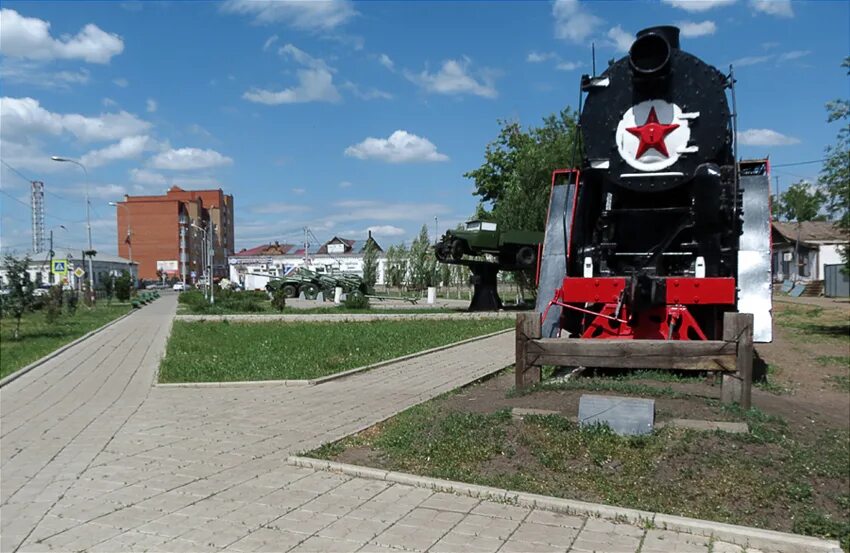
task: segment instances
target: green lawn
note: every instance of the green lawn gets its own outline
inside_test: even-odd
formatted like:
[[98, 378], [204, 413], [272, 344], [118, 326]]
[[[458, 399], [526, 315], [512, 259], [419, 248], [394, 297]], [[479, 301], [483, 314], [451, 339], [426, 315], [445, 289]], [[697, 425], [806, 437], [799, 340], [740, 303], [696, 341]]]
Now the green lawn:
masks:
[[272, 308], [270, 302], [259, 304], [261, 309], [255, 311], [214, 306], [200, 310], [195, 310], [182, 304], [178, 310], [178, 315], [235, 315], [239, 314], [258, 315], [298, 315], [321, 314], [413, 314], [436, 313], [462, 313], [467, 311], [460, 309], [433, 307], [423, 307], [381, 308], [379, 304], [366, 309], [353, 309], [342, 306], [328, 306], [305, 308], [286, 307], [283, 312]]
[[130, 310], [129, 304], [114, 303], [109, 307], [103, 302], [91, 311], [81, 304], [74, 316], [63, 313], [55, 324], [50, 325], [46, 322], [44, 313], [40, 311], [28, 313], [22, 318], [20, 339], [14, 340], [15, 319], [6, 317], [0, 320], [0, 378], [4, 377], [83, 335], [117, 318]]
[[190, 322], [175, 321], [165, 357], [160, 366], [160, 382], [198, 382], [306, 379], [316, 378], [512, 327], [516, 323], [511, 319], [453, 321], [383, 321], [340, 323], [313, 323], [297, 324], [272, 322], [266, 323]]

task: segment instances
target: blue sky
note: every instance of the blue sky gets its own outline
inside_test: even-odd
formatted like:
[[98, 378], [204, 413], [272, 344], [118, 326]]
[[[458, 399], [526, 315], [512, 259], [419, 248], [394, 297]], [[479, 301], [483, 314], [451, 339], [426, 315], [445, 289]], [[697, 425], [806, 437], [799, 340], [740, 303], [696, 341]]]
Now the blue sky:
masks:
[[[57, 245], [80, 247], [84, 242], [84, 182], [80, 168], [48, 160], [54, 153], [83, 160], [89, 169], [95, 249], [115, 252], [115, 210], [106, 203], [130, 194], [160, 193], [173, 183], [186, 188], [220, 187], [235, 197], [237, 250], [273, 240], [297, 241], [305, 224], [322, 240], [336, 234], [359, 239], [371, 228], [381, 244], [409, 241], [423, 224], [451, 227], [475, 211], [472, 183], [461, 175], [481, 164], [485, 145], [498, 134], [498, 119], [518, 120], [526, 126], [577, 101], [579, 77], [590, 70], [590, 43], [596, 42], [598, 67], [624, 54], [635, 31], [658, 23], [683, 26], [682, 48], [724, 69], [735, 63], [742, 157], [770, 156], [773, 164], [818, 160], [839, 129], [826, 123], [825, 102], [848, 94], [848, 79], [838, 64], [850, 51], [850, 3], [730, 0], [635, 2], [299, 2], [234, 1], [224, 2], [4, 2], [0, 23], [0, 126], [2, 249], [24, 251], [31, 245], [28, 183], [20, 176], [45, 182], [46, 228], [67, 227], [55, 231]], [[819, 164], [775, 169], [783, 188], [802, 178], [815, 179]]]

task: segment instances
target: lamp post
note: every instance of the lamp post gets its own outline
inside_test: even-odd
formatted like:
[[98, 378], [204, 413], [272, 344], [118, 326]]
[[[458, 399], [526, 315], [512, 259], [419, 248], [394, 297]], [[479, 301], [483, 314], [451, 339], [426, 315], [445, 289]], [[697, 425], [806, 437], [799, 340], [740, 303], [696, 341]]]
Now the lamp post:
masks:
[[58, 162], [65, 162], [74, 164], [78, 166], [84, 171], [85, 177], [85, 190], [86, 212], [86, 221], [88, 240], [88, 266], [90, 293], [92, 299], [94, 296], [94, 278], [92, 258], [92, 254], [93, 250], [91, 229], [90, 214], [89, 181], [88, 173], [86, 167], [81, 163], [73, 159], [57, 156], [51, 156], [51, 160]]
[[206, 260], [204, 264], [205, 283], [205, 287], [209, 290], [209, 294], [208, 298], [211, 304], [214, 304], [214, 299], [213, 266], [212, 233], [213, 231], [211, 222], [209, 231], [201, 226], [192, 223], [191, 226], [203, 233], [204, 249], [206, 252]]
[[201, 255], [203, 268], [204, 288], [204, 293], [205, 299], [208, 299], [208, 292], [209, 278], [207, 274], [206, 252], [207, 234], [206, 229], [192, 222], [191, 226], [198, 231], [201, 231], [203, 238], [204, 247], [201, 250]]
[[127, 205], [116, 203], [118, 202], [108, 202], [108, 205], [118, 208], [125, 208], [127, 215], [127, 231], [125, 241], [128, 245], [128, 249], [130, 265], [130, 272], [133, 279], [134, 287], [136, 282], [136, 277], [133, 273], [132, 268], [133, 261], [132, 246], [132, 238], [131, 211]]

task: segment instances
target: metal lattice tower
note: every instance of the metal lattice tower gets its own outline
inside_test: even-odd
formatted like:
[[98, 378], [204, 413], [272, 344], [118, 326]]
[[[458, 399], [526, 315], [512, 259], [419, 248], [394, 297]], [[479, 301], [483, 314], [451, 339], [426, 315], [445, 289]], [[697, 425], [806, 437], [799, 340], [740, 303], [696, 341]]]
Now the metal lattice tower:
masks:
[[44, 251], [44, 222], [45, 218], [44, 209], [44, 183], [40, 181], [32, 181], [31, 199], [32, 217], [32, 248], [34, 255]]

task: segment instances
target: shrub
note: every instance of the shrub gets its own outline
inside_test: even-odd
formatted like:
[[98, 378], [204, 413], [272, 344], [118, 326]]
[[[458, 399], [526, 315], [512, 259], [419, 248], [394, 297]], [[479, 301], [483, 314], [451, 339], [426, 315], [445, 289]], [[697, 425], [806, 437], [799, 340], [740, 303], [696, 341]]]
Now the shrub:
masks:
[[369, 309], [369, 300], [361, 291], [356, 290], [347, 294], [343, 303], [346, 308], [353, 309]]
[[101, 286], [104, 292], [107, 299], [107, 305], [110, 305], [115, 291], [115, 278], [112, 274], [108, 273], [101, 273], [100, 278], [101, 282]]
[[272, 292], [272, 296], [271, 303], [274, 308], [281, 312], [283, 312], [286, 306], [286, 295], [284, 291], [282, 286], [277, 286]]
[[49, 290], [44, 300], [44, 312], [47, 323], [52, 325], [56, 322], [61, 314], [63, 303], [63, 291], [61, 285], [54, 285]]
[[65, 301], [68, 314], [72, 315], [76, 313], [77, 308], [79, 299], [78, 295], [75, 291], [71, 291], [66, 297], [66, 301]]
[[120, 301], [125, 302], [130, 299], [132, 291], [132, 278], [127, 271], [122, 271], [122, 275], [114, 279], [114, 283], [115, 297]]

